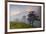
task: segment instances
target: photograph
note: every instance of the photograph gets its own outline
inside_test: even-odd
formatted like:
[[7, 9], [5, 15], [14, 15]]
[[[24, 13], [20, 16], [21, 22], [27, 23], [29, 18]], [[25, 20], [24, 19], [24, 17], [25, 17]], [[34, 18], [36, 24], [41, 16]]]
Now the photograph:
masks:
[[12, 32], [25, 31], [32, 31], [39, 30], [43, 30], [43, 4], [39, 4], [27, 3], [20, 3], [12, 2], [8, 2], [7, 5], [7, 18], [8, 16], [7, 21], [7, 30], [8, 32]]
[[9, 11], [10, 15], [9, 17], [10, 21], [10, 29], [15, 29], [18, 28], [16, 29], [21, 28], [37, 28], [41, 27], [40, 16], [41, 6], [36, 6], [24, 5], [12, 5], [11, 3], [10, 8], [10, 13]]

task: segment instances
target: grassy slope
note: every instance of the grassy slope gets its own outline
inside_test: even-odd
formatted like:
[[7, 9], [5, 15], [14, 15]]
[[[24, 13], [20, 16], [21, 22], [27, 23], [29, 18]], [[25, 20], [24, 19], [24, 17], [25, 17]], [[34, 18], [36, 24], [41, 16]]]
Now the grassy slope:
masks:
[[32, 28], [31, 24], [27, 24], [22, 22], [10, 22], [10, 29], [14, 29], [23, 28]]

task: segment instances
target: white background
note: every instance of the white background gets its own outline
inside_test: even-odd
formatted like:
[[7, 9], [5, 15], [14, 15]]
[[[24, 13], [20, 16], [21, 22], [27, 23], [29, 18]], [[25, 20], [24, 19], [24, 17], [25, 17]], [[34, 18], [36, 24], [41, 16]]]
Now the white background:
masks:
[[[5, 25], [5, 0], [0, 0], [0, 34], [4, 34], [5, 33], [5, 26], [4, 25]], [[21, 34], [46, 34], [46, 31], [42, 32], [21, 33]], [[39, 2], [45, 2], [46, 3], [46, 0], [28, 0], [28, 1], [34, 1], [34, 2], [38, 2], [39, 1]], [[46, 12], [45, 12], [46, 15]], [[46, 30], [46, 28], [45, 29]], [[45, 7], [46, 8], [46, 7]], [[46, 10], [45, 10], [46, 11]], [[45, 17], [46, 17], [46, 16]], [[46, 19], [46, 18], [45, 18]], [[45, 22], [46, 22], [46, 21]], [[46, 24], [46, 23], [45, 23]], [[45, 26], [46, 26], [46, 25]]]

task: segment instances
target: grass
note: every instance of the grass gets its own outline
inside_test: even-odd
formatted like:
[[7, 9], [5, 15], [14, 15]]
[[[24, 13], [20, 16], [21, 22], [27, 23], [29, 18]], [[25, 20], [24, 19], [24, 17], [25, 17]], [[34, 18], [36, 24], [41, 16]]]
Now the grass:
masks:
[[10, 22], [10, 29], [15, 29], [26, 28], [32, 28], [32, 25], [31, 24], [27, 24], [23, 22]]

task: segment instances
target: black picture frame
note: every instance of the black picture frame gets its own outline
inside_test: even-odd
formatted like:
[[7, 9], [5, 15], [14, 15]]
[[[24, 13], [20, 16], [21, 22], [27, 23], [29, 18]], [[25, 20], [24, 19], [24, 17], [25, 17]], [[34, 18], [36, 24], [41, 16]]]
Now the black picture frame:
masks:
[[[43, 2], [34, 2], [22, 1], [11, 1], [5, 0], [5, 34], [10, 33], [20, 33], [31, 32], [38, 32], [45, 31], [45, 3]], [[39, 30], [33, 31], [26, 31], [14, 32], [7, 32], [7, 3], [9, 2], [13, 2], [24, 3], [28, 3], [39, 4], [43, 4], [43, 30]]]

